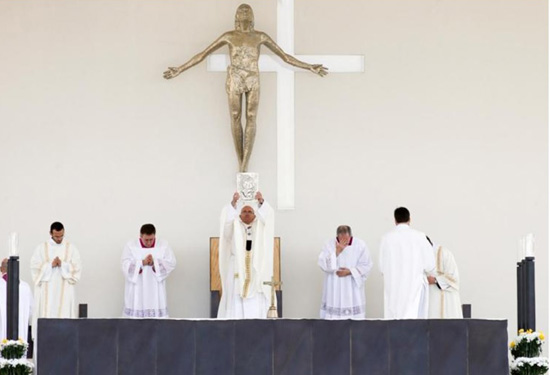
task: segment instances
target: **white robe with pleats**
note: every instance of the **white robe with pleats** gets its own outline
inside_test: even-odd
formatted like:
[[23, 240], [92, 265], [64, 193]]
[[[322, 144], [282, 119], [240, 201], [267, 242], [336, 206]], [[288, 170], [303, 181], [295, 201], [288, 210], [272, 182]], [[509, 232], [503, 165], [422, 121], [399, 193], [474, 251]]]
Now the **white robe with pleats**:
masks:
[[433, 251], [424, 234], [411, 228], [406, 224], [398, 224], [394, 229], [386, 234], [381, 240], [379, 263], [384, 280], [384, 319], [424, 319], [428, 317], [428, 305], [429, 301], [427, 273], [435, 267], [435, 263]]
[[[330, 240], [324, 245], [323, 249], [318, 258], [318, 264], [324, 272], [324, 279], [322, 300], [320, 312], [320, 318], [329, 320], [352, 319], [364, 319], [366, 308], [364, 284], [372, 267], [372, 262], [365, 242], [357, 238], [352, 238], [351, 243], [336, 257], [336, 238]], [[351, 275], [339, 277], [336, 273], [340, 268], [346, 268], [351, 271]]]
[[[139, 239], [128, 242], [124, 249], [121, 260], [122, 264], [122, 270], [125, 277], [125, 291], [123, 316], [130, 318], [163, 318], [168, 317], [166, 286], [166, 279], [175, 268], [176, 264], [176, 259], [172, 250], [166, 241], [157, 238], [153, 247], [149, 248], [142, 247]], [[148, 254], [152, 255], [154, 262], [154, 266], [143, 266], [142, 261]]]

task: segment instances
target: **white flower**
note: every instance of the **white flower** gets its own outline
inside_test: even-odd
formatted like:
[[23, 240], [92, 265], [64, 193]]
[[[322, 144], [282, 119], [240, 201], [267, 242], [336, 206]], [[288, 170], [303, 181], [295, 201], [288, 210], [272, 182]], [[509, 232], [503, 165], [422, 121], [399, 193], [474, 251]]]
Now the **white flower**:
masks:
[[541, 332], [535, 331], [531, 331], [523, 332], [525, 331], [520, 331], [518, 335], [512, 342], [515, 344], [511, 346], [515, 346], [517, 345], [524, 340], [528, 342], [537, 341], [539, 341], [542, 345], [545, 341], [545, 337], [543, 333]]
[[544, 357], [536, 357], [532, 358], [524, 357], [521, 357], [514, 359], [511, 364], [511, 369], [514, 370], [524, 367], [524, 366], [529, 367], [539, 367], [544, 368], [544, 367], [548, 368], [549, 364], [548, 358]]
[[8, 347], [22, 347], [26, 350], [28, 346], [28, 344], [24, 341], [22, 339], [16, 340], [8, 340], [4, 339], [0, 344], [0, 351], [5, 348]]

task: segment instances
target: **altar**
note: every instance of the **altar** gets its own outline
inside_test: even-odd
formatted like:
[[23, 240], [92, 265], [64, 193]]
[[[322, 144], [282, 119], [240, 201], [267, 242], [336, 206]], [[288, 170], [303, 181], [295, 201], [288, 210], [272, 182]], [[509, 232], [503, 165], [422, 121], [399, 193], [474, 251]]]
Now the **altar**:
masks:
[[126, 375], [167, 375], [174, 374], [197, 375], [339, 375], [353, 374], [396, 375], [508, 375], [507, 335], [507, 321], [471, 319], [449, 320], [396, 320], [328, 321], [313, 319], [243, 320], [203, 320], [151, 319], [147, 320], [113, 319], [40, 319], [38, 325], [38, 375]]

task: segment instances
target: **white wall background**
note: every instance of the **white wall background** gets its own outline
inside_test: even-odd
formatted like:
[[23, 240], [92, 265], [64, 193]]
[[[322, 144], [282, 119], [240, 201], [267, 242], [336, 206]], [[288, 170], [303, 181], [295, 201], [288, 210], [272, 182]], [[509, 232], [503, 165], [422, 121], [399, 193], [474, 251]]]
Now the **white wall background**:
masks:
[[[323, 276], [315, 263], [321, 246], [339, 224], [350, 224], [357, 236], [366, 240], [376, 263], [380, 236], [393, 227], [392, 210], [402, 204], [412, 211], [413, 225], [453, 251], [461, 271], [462, 302], [472, 304], [474, 318], [508, 318], [511, 333], [516, 329], [515, 270], [518, 238], [529, 232], [535, 233], [537, 257], [537, 305], [539, 328], [548, 332], [548, 137], [547, 98], [548, 78], [547, 2], [540, 0], [377, 0], [295, 0], [296, 54], [364, 54], [366, 73], [332, 74], [323, 79], [306, 72], [296, 75], [296, 210], [277, 212], [276, 234], [282, 238], [285, 317], [317, 317]], [[79, 303], [88, 303], [90, 317], [120, 317], [124, 283], [118, 262], [125, 242], [137, 236], [140, 225], [151, 221], [174, 248], [179, 264], [168, 283], [169, 307], [172, 317], [195, 318], [209, 316], [209, 237], [217, 236], [219, 210], [232, 196], [237, 166], [232, 144], [225, 90], [225, 74], [208, 72], [204, 63], [170, 82], [161, 78], [166, 67], [180, 65], [232, 26], [237, 0], [130, 1], [82, 0], [0, 1], [0, 172], [0, 239], [13, 230], [20, 234], [22, 277], [30, 282], [29, 259], [36, 245], [48, 238], [49, 223], [58, 219], [65, 224], [67, 237], [80, 248], [85, 268], [77, 291]], [[269, 200], [276, 198], [275, 75], [263, 74], [257, 139], [249, 169], [260, 173], [262, 191]], [[256, 14], [256, 28], [276, 37], [276, 1], [249, 0]], [[381, 318], [383, 281], [375, 267], [367, 283], [368, 318]]]

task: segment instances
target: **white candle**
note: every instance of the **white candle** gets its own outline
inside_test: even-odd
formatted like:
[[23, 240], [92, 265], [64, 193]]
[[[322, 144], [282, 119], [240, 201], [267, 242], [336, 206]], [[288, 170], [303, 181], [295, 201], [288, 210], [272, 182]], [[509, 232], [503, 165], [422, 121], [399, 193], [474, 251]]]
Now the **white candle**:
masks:
[[524, 237], [522, 237], [518, 239], [517, 252], [517, 262], [521, 262], [524, 258], [525, 254], [525, 250]]
[[525, 256], [528, 257], [534, 257], [534, 237], [532, 233], [530, 233], [525, 236]]
[[16, 232], [12, 232], [9, 236], [8, 244], [9, 256], [18, 256], [18, 236]]

